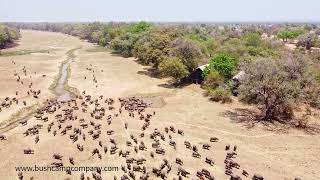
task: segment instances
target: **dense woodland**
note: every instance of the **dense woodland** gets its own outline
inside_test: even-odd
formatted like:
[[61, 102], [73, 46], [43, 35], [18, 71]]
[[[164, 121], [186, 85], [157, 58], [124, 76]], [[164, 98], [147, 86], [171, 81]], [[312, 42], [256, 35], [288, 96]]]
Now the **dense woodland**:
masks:
[[[206, 90], [206, 94], [212, 101], [231, 102], [232, 89], [236, 86], [231, 78], [240, 72], [244, 72], [239, 80], [238, 97], [244, 102], [252, 104], [258, 104], [261, 109], [262, 120], [289, 119], [294, 118], [294, 110], [297, 105], [303, 104], [313, 108], [320, 108], [320, 53], [319, 49], [320, 45], [320, 29], [319, 25], [299, 24], [196, 24], [158, 24], [145, 22], [133, 23], [105, 23], [95, 22], [93, 23], [6, 23], [9, 27], [20, 29], [29, 29], [58, 32], [69, 34], [110, 49], [115, 53], [125, 57], [135, 57], [142, 64], [152, 66], [152, 71], [156, 77], [171, 77], [174, 84], [181, 84], [180, 80], [192, 72], [201, 65], [208, 64], [203, 72], [204, 81], [202, 87]], [[0, 43], [1, 47], [19, 37], [18, 31], [0, 26]], [[297, 48], [291, 49], [285, 46], [293, 43]]]

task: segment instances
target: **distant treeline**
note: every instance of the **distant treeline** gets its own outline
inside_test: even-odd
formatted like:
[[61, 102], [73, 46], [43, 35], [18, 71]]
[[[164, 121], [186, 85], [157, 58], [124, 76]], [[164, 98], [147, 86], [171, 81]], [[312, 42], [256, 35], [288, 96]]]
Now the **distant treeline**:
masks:
[[[125, 57], [135, 56], [141, 63], [146, 64], [153, 65], [156, 74], [163, 76], [170, 76], [178, 80], [194, 70], [200, 65], [208, 63], [213, 56], [223, 53], [233, 58], [237, 62], [249, 58], [261, 56], [262, 57], [277, 56], [284, 45], [281, 41], [262, 40], [262, 34], [265, 33], [269, 36], [277, 34], [281, 31], [281, 27], [277, 26], [261, 25], [221, 25], [199, 24], [157, 24], [145, 22], [133, 23], [105, 23], [96, 22], [92, 23], [7, 23], [10, 27], [14, 27], [20, 29], [28, 29], [57, 32], [72, 35], [104, 47], [107, 46], [115, 52]], [[287, 40], [285, 32], [283, 38]]]
[[[111, 49], [115, 53], [127, 57], [135, 57], [140, 63], [152, 66], [152, 72], [159, 77], [171, 77], [173, 81], [178, 84], [201, 65], [207, 64], [201, 74], [204, 80], [202, 86], [206, 91], [211, 100], [226, 102], [231, 101], [231, 94], [238, 85], [237, 95], [245, 102], [260, 105], [265, 120], [279, 118], [292, 117], [294, 108], [299, 102], [320, 108], [320, 84], [320, 52], [311, 47], [320, 47], [319, 39], [320, 31], [318, 25], [302, 24], [297, 25], [291, 24], [229, 24], [225, 25], [203, 24], [158, 24], [145, 22], [133, 23], [105, 23], [95, 22], [93, 23], [7, 23], [8, 26], [21, 29], [30, 29], [65, 33]], [[295, 50], [289, 50], [285, 47], [285, 43], [294, 43], [299, 47]], [[240, 72], [238, 76], [237, 83], [231, 78]]]
[[0, 24], [0, 49], [3, 49], [14, 42], [16, 40], [20, 38], [20, 34], [18, 29], [10, 27], [3, 25]]

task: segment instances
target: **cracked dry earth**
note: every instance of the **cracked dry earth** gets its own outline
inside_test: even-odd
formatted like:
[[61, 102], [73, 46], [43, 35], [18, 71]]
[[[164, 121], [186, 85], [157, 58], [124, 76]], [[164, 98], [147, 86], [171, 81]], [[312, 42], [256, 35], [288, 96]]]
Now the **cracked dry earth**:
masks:
[[[251, 179], [256, 173], [267, 179], [277, 180], [281, 179], [292, 180], [298, 177], [309, 180], [319, 180], [320, 155], [320, 135], [309, 135], [297, 130], [290, 129], [287, 133], [277, 133], [265, 130], [259, 125], [250, 129], [224, 115], [227, 112], [245, 106], [238, 103], [227, 105], [209, 102], [199, 87], [194, 85], [178, 89], [164, 87], [166, 80], [147, 76], [146, 67], [140, 65], [132, 58], [122, 58], [105, 51], [91, 51], [95, 47], [76, 38], [56, 33], [31, 31], [22, 31], [22, 39], [16, 49], [48, 49], [50, 53], [39, 53], [20, 56], [0, 57], [0, 84], [2, 88], [0, 92], [1, 102], [7, 102], [0, 113], [0, 152], [2, 160], [0, 164], [0, 179], [78, 179], [214, 179]], [[70, 63], [70, 71], [68, 83], [75, 95], [70, 101], [59, 101], [49, 88], [59, 71], [59, 66], [66, 58], [68, 50], [82, 46], [74, 52], [75, 57]], [[20, 174], [14, 170], [16, 166], [106, 166], [119, 167], [118, 171], [70, 172], [24, 172]], [[32, 115], [7, 128], [2, 128], [18, 116], [21, 109], [38, 103]], [[20, 79], [17, 83], [18, 75]]]

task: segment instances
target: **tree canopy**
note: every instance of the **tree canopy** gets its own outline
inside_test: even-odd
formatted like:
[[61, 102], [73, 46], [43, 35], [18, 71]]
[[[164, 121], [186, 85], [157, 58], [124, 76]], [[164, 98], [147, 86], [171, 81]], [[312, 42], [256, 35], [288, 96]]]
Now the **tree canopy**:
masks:
[[4, 48], [11, 43], [12, 43], [16, 40], [20, 38], [20, 34], [18, 30], [14, 28], [12, 28], [2, 25], [0, 25], [0, 49], [3, 49]]
[[223, 54], [218, 54], [211, 59], [208, 66], [205, 69], [203, 73], [204, 78], [205, 77], [212, 71], [216, 71], [220, 73], [225, 79], [230, 79], [232, 75], [232, 74], [236, 67], [236, 63], [234, 58], [226, 54], [225, 54], [221, 53]]

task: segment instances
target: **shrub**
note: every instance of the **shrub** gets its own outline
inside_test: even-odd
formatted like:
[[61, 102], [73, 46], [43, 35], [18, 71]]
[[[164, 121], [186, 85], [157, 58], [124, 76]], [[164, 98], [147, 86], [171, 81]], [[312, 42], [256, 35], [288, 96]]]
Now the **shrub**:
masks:
[[217, 102], [226, 103], [230, 103], [232, 102], [231, 93], [229, 89], [221, 87], [219, 87], [215, 89], [208, 88], [206, 94], [208, 97], [209, 95], [210, 100]]
[[298, 41], [297, 46], [300, 47], [300, 46], [305, 48], [310, 51], [311, 47], [314, 47], [318, 45], [318, 40], [319, 42], [317, 35], [313, 33], [309, 33], [301, 35], [298, 37]]
[[236, 68], [236, 64], [235, 59], [230, 56], [226, 54], [218, 54], [211, 59], [209, 63], [209, 66], [207, 66], [203, 73], [203, 76], [206, 77], [209, 73], [211, 71], [216, 71], [220, 73], [224, 78], [226, 80], [230, 79], [232, 75], [232, 73], [235, 69]]
[[262, 39], [260, 34], [258, 33], [249, 33], [245, 35], [245, 42], [246, 46], [250, 46], [257, 47], [261, 45], [262, 43]]
[[223, 76], [220, 75], [218, 71], [213, 70], [212, 72], [211, 70], [205, 78], [204, 81], [204, 87], [214, 89], [218, 87], [224, 83], [224, 79]]
[[187, 67], [185, 66], [179, 58], [175, 57], [166, 57], [159, 65], [159, 71], [162, 76], [167, 77], [171, 77], [175, 79], [175, 80], [179, 80], [187, 75], [188, 73]]

